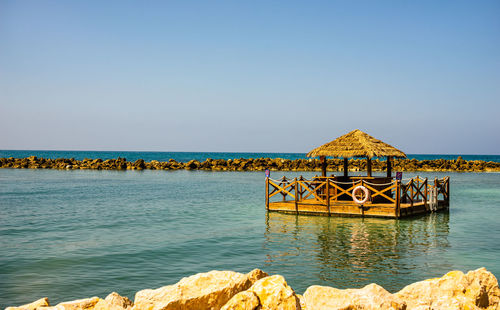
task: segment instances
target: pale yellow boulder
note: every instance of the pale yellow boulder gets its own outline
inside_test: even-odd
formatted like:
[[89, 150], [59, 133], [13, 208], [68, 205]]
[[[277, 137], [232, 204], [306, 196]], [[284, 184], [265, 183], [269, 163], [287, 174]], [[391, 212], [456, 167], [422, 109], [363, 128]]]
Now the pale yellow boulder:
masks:
[[186, 310], [219, 309], [229, 301], [236, 294], [247, 289], [257, 280], [267, 274], [261, 271], [254, 270], [249, 273], [245, 274], [229, 271], [214, 271], [198, 274], [185, 278], [181, 279], [178, 283], [153, 290], [149, 289], [143, 290], [136, 293], [133, 310], [160, 310], [181, 309]]
[[393, 295], [377, 284], [370, 284], [360, 289], [347, 289], [343, 290], [324, 286], [312, 286], [308, 288], [304, 294], [305, 302], [308, 309], [336, 310], [347, 309], [373, 310], [380, 309], [403, 310], [407, 308], [405, 302]]
[[[484, 295], [478, 294], [475, 299], [477, 305], [484, 308], [485, 307], [493, 309], [500, 309], [500, 289], [496, 277], [490, 272], [488, 272], [484, 267], [473, 271], [469, 271], [466, 276], [470, 282], [477, 282], [481, 287], [481, 291], [484, 292]], [[470, 287], [468, 292], [467, 290], [465, 295], [470, 296]]]
[[127, 297], [120, 296], [118, 293], [114, 292], [110, 294], [103, 300], [102, 298], [94, 307], [93, 310], [126, 310], [130, 308], [132, 308], [133, 304]]
[[50, 304], [48, 298], [45, 297], [37, 300], [31, 303], [16, 307], [8, 307], [4, 310], [35, 310], [40, 307], [46, 307], [50, 306]]
[[122, 308], [126, 309], [133, 306], [133, 303], [129, 298], [122, 296], [115, 292], [111, 292], [104, 300], [110, 304], [118, 306]]
[[292, 288], [288, 285], [283, 277], [279, 275], [275, 275], [263, 278], [254, 283], [248, 290], [248, 291], [255, 293], [260, 302], [261, 309], [266, 310], [270, 309], [275, 310], [282, 310], [301, 309], [299, 300]]
[[249, 282], [246, 284], [249, 284], [249, 287], [255, 283], [257, 281], [265, 277], [269, 276], [267, 273], [259, 269], [255, 269], [251, 271], [246, 275], [247, 277]]
[[417, 308], [422, 309], [495, 309], [499, 308], [500, 294], [497, 279], [489, 272], [484, 267], [464, 274], [460, 271], [452, 271], [439, 278], [430, 279], [414, 283], [407, 286], [394, 295], [406, 301], [409, 309]]
[[60, 303], [55, 306], [51, 307], [40, 307], [36, 310], [93, 310], [95, 306], [101, 299], [98, 297], [94, 297], [90, 298], [82, 299], [66, 302]]
[[249, 291], [243, 291], [233, 296], [220, 310], [254, 310], [258, 308], [260, 304], [258, 297], [253, 292]]

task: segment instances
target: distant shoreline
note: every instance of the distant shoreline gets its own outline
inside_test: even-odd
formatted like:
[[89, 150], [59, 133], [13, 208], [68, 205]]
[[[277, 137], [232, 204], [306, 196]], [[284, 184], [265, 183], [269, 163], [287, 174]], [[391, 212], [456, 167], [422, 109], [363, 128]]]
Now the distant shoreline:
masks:
[[[109, 159], [105, 160], [99, 158], [78, 160], [73, 158], [60, 158], [54, 159], [32, 156], [23, 158], [5, 157], [0, 158], [0, 168], [56, 169], [79, 170], [91, 169], [96, 170], [141, 170], [145, 169], [154, 170], [198, 170], [221, 171], [263, 171], [267, 169], [274, 171], [321, 171], [321, 164], [319, 159], [292, 159], [273, 158], [221, 159], [191, 160], [184, 162], [171, 159], [167, 161], [152, 160], [147, 162], [142, 159], [128, 161], [124, 158]], [[477, 160], [465, 160], [460, 157], [453, 160], [441, 159], [427, 160], [405, 159], [395, 159], [393, 165], [393, 171], [440, 171], [447, 172], [451, 171], [462, 172], [500, 172], [500, 163]], [[366, 167], [366, 159], [349, 159], [349, 171], [364, 171]], [[332, 172], [343, 171], [343, 159], [327, 159], [327, 170]], [[386, 161], [376, 159], [372, 161], [372, 171], [386, 171]]]

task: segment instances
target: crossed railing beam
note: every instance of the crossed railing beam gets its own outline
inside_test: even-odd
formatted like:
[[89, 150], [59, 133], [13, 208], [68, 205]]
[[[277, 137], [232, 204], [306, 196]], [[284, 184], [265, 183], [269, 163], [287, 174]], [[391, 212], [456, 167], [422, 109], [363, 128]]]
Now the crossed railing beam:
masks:
[[[284, 177], [280, 180], [276, 180], [268, 179], [271, 191], [267, 193], [269, 198], [282, 193], [284, 201], [288, 195], [293, 199], [298, 201], [313, 198], [321, 202], [325, 202], [327, 196], [331, 200], [336, 201], [341, 195], [351, 195], [352, 190], [359, 185], [363, 185], [369, 189], [372, 198], [379, 196], [384, 198], [393, 203], [396, 203], [396, 198], [391, 197], [390, 193], [396, 193], [400, 187], [401, 193], [401, 198], [403, 202], [408, 200], [412, 203], [422, 200], [428, 201], [430, 193], [429, 188], [438, 187], [438, 194], [442, 194], [444, 199], [448, 199], [449, 195], [448, 191], [449, 177], [435, 180], [435, 184], [428, 183], [428, 178], [424, 179], [418, 176], [409, 180], [407, 184], [401, 183], [399, 188], [397, 181], [391, 181], [392, 184], [379, 190], [377, 187], [382, 185], [371, 183], [363, 180], [355, 181], [351, 185], [346, 188], [341, 186], [350, 184], [351, 182], [337, 182], [327, 177], [308, 180], [302, 177], [289, 180]], [[335, 191], [325, 194], [326, 189]]]

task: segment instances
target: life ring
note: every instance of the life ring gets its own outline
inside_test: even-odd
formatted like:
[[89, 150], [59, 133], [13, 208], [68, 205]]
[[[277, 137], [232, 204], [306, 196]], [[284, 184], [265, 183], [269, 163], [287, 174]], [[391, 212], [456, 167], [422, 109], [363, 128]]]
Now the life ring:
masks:
[[[369, 190], [365, 187], [361, 185], [359, 185], [353, 189], [352, 194], [353, 201], [357, 204], [363, 204], [368, 201], [370, 195], [369, 194]], [[359, 196], [363, 197], [360, 201], [357, 196]], [[360, 191], [362, 191], [362, 193], [357, 193]]]

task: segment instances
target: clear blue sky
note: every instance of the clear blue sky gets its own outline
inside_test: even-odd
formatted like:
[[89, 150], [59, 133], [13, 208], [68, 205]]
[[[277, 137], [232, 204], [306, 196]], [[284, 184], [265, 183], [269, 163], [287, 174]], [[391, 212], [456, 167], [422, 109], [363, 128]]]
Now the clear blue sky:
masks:
[[0, 149], [124, 150], [305, 152], [352, 130], [358, 128], [409, 153], [500, 154], [500, 1], [141, 1], [16, 1], [2, 0], [0, 7]]

